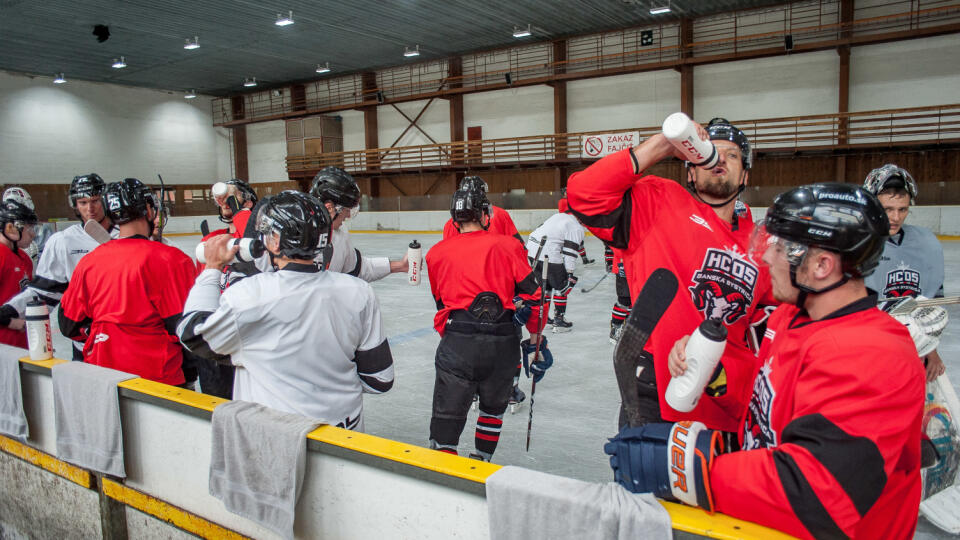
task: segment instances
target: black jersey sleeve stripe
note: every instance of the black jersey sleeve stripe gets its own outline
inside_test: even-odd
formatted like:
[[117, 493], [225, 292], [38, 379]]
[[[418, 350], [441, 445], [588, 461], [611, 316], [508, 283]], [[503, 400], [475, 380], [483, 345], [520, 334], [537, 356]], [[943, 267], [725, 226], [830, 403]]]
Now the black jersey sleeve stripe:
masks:
[[538, 276], [532, 271], [520, 282], [516, 284], [515, 293], [533, 295], [539, 287]]
[[580, 248], [581, 244], [568, 240], [563, 240], [563, 250], [571, 250], [574, 252], [578, 252]]
[[517, 233], [516, 233], [512, 236], [515, 238], [521, 243], [521, 245], [525, 247], [526, 245], [525, 241], [518, 231]]
[[66, 316], [63, 309], [60, 309], [58, 317], [58, 322], [62, 335], [69, 338], [72, 338], [80, 335], [82, 328], [89, 326], [92, 322], [92, 319], [88, 317], [78, 321], [73, 320]]
[[388, 342], [385, 338], [379, 345], [371, 349], [365, 351], [357, 350], [353, 360], [357, 367], [357, 372], [362, 375], [369, 375], [378, 373], [388, 368], [393, 365], [393, 359]]
[[164, 327], [169, 334], [174, 337], [178, 337], [177, 332], [177, 327], [183, 316], [182, 312], [171, 316], [163, 319]]
[[361, 254], [359, 250], [355, 248], [356, 264], [354, 268], [346, 273], [355, 277], [359, 277], [361, 269], [362, 263], [362, 258]]
[[620, 205], [610, 213], [597, 215], [586, 215], [571, 208], [571, 212], [587, 227], [603, 229], [612, 229], [612, 237], [611, 246], [620, 249], [628, 248], [630, 224], [632, 217], [632, 190], [627, 190], [624, 194]]
[[773, 450], [773, 456], [774, 464], [782, 487], [794, 513], [815, 539], [844, 539], [848, 538], [827, 511], [791, 455], [781, 450]]
[[201, 334], [196, 333], [195, 329], [204, 323], [213, 313], [208, 311], [197, 311], [191, 313], [177, 325], [177, 333], [174, 335], [179, 335], [181, 344], [189, 351], [197, 356], [223, 364], [232, 365], [232, 363], [229, 355], [224, 355], [214, 352]]
[[795, 419], [786, 426], [783, 432], [783, 443], [792, 443], [807, 449], [834, 477], [850, 498], [861, 516], [865, 515], [878, 500], [887, 481], [883, 456], [873, 441], [865, 437], [851, 436], [821, 414], [810, 414]]
[[29, 282], [29, 286], [42, 291], [53, 293], [61, 294], [65, 292], [69, 283], [61, 282], [40, 276], [36, 276]]

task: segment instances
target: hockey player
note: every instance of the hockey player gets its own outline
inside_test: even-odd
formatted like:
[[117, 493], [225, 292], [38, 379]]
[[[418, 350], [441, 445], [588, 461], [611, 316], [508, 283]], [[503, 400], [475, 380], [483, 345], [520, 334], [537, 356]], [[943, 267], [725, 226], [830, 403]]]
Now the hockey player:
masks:
[[[441, 338], [435, 357], [436, 374], [430, 428], [430, 447], [455, 455], [474, 393], [479, 394], [479, 413], [475, 436], [475, 451], [470, 457], [490, 461], [499, 441], [503, 414], [507, 406], [520, 356], [520, 330], [513, 321], [516, 310], [513, 300], [517, 294], [530, 310], [526, 325], [531, 334], [531, 342], [537, 343], [540, 317], [539, 305], [533, 306], [537, 299], [538, 283], [525, 258], [522, 247], [513, 242], [504, 242], [502, 235], [489, 232], [489, 203], [482, 192], [461, 190], [454, 193], [451, 203], [451, 217], [461, 232], [434, 245], [426, 255], [431, 290], [438, 310], [433, 323]], [[539, 382], [552, 360], [544, 338], [540, 341], [543, 360], [532, 365], [534, 380]]]
[[[769, 526], [802, 538], [913, 538], [920, 499], [920, 427], [923, 414], [924, 375], [918, 362], [903, 362], [917, 352], [905, 327], [876, 307], [877, 297], [863, 282], [877, 265], [889, 225], [878, 200], [862, 189], [848, 184], [818, 184], [793, 189], [779, 196], [766, 215], [766, 231], [774, 235], [762, 258], [770, 268], [774, 296], [782, 302], [770, 318], [749, 406], [738, 433], [743, 450], [722, 454], [718, 434], [695, 421], [625, 429], [606, 446], [617, 481], [636, 492], [647, 492]], [[674, 346], [669, 363], [682, 366], [684, 338]]]
[[[33, 276], [33, 266], [31, 258], [23, 249], [33, 242], [35, 228], [38, 219], [30, 201], [30, 206], [11, 198], [0, 201], [0, 298], [7, 300], [21, 291]], [[23, 330], [23, 320], [19, 318], [13, 309], [4, 309], [0, 316], [0, 343], [22, 348], [27, 348], [26, 334]]]
[[[59, 304], [62, 296], [80, 259], [99, 245], [83, 228], [86, 222], [92, 220], [98, 222], [115, 239], [119, 233], [103, 207], [102, 194], [106, 185], [102, 178], [94, 172], [74, 177], [69, 188], [69, 202], [80, 222], [50, 236], [45, 245], [32, 280], [24, 290], [0, 308], [0, 312], [15, 318], [22, 318], [27, 302], [36, 295], [52, 308]], [[74, 341], [73, 360], [82, 360], [83, 341]]]
[[[769, 279], [761, 261], [752, 259], [748, 251], [754, 224], [749, 208], [738, 204], [738, 197], [747, 184], [752, 160], [750, 145], [742, 131], [722, 119], [713, 119], [705, 130], [697, 125], [700, 136], [713, 142], [720, 158], [713, 169], [687, 167], [687, 189], [675, 181], [642, 173], [658, 162], [673, 156], [683, 157], [662, 134], [656, 134], [638, 146], [605, 157], [568, 179], [568, 198], [571, 209], [596, 236], [623, 252], [630, 292], [639, 292], [651, 273], [660, 266], [673, 271], [681, 283], [680, 290], [648, 340], [638, 374], [637, 387], [643, 411], [631, 411], [632, 419], [621, 414], [621, 424], [639, 425], [651, 421], [697, 419], [714, 428], [733, 431], [747, 402], [756, 358], [747, 345], [745, 336], [758, 301], [769, 294]], [[692, 331], [707, 317], [721, 320], [729, 332], [727, 351], [719, 377], [727, 379], [725, 388], [720, 388], [715, 397], [701, 400], [689, 414], [673, 410], [662, 398], [670, 376], [666, 364], [670, 349], [679, 337]]]
[[[201, 242], [205, 242], [209, 239], [223, 234], [227, 234], [234, 238], [242, 238], [247, 231], [247, 226], [252, 215], [252, 210], [258, 201], [256, 193], [249, 184], [239, 179], [232, 179], [221, 183], [226, 186], [226, 191], [223, 195], [214, 197], [214, 204], [218, 207], [219, 220], [224, 223], [226, 227], [212, 231], [202, 237]], [[205, 267], [204, 263], [197, 262], [198, 273], [202, 271]], [[225, 277], [221, 282], [222, 287], [227, 286], [227, 281]]]
[[607, 271], [614, 274], [617, 299], [612, 307], [610, 329], [610, 342], [615, 345], [619, 340], [625, 319], [630, 315], [632, 307], [632, 299], [627, 280], [621, 251], [605, 246], [605, 256]]
[[237, 365], [233, 398], [255, 402], [283, 411], [300, 414], [348, 429], [363, 430], [362, 393], [381, 393], [391, 389], [394, 378], [393, 359], [382, 329], [381, 311], [370, 284], [342, 273], [324, 272], [313, 260], [328, 243], [331, 222], [325, 208], [313, 196], [293, 191], [285, 191], [264, 201], [255, 222], [277, 271], [256, 274], [234, 284], [221, 294], [217, 284], [222, 267], [231, 260], [237, 248], [226, 250], [226, 237], [213, 238], [204, 246], [208, 268], [200, 275], [191, 291], [178, 332], [185, 346], [198, 355]]
[[[490, 209], [491, 216], [488, 230], [493, 233], [514, 237], [523, 244], [523, 240], [508, 212], [501, 208], [491, 204]], [[481, 192], [485, 198], [488, 191], [488, 185], [480, 176], [466, 176], [460, 182], [458, 189], [474, 193]], [[443, 230], [442, 239], [446, 239], [453, 236], [461, 233], [452, 218], [445, 223]]]
[[182, 350], [175, 333], [184, 303], [195, 276], [195, 268], [191, 259], [178, 249], [149, 239], [159, 204], [151, 190], [137, 179], [129, 178], [107, 186], [104, 198], [111, 220], [119, 226], [119, 238], [99, 246], [81, 259], [63, 296], [59, 320], [60, 329], [65, 337], [88, 336], [82, 353], [85, 362], [135, 374], [143, 378], [172, 385], [183, 385], [185, 381], [182, 365]]
[[[909, 212], [909, 207], [914, 204], [918, 193], [918, 185], [908, 171], [892, 164], [887, 164], [870, 172], [865, 179], [864, 188], [877, 197], [884, 209], [890, 222], [890, 235], [885, 244], [877, 271], [867, 279], [867, 286], [876, 291], [884, 298], [910, 296], [943, 297], [944, 265], [943, 249], [936, 237], [928, 228], [904, 224]], [[924, 358], [927, 380], [931, 382], [945, 372], [945, 366], [935, 349]]]
[[329, 271], [346, 273], [369, 282], [377, 281], [392, 273], [408, 272], [408, 263], [406, 253], [400, 261], [392, 261], [385, 257], [364, 258], [359, 250], [353, 247], [349, 233], [343, 226], [344, 221], [358, 214], [361, 194], [355, 180], [345, 170], [334, 167], [328, 167], [316, 173], [309, 193], [322, 202], [329, 212], [332, 222], [332, 254], [329, 261], [325, 261]]
[[541, 275], [543, 261], [548, 258], [548, 282], [543, 294], [551, 295], [554, 306], [554, 317], [548, 321], [553, 327], [554, 333], [571, 331], [573, 324], [565, 319], [568, 295], [579, 280], [574, 274], [579, 250], [584, 240], [584, 230], [579, 219], [570, 214], [566, 198], [561, 198], [558, 206], [560, 211], [549, 218], [529, 235], [526, 246], [528, 257], [536, 275]]

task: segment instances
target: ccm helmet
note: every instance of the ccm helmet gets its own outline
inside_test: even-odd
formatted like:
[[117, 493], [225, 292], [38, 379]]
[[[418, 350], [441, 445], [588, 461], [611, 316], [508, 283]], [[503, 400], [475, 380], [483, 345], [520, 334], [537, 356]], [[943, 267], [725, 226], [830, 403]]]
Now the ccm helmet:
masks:
[[904, 169], [893, 164], [887, 164], [871, 171], [864, 180], [863, 188], [875, 196], [888, 189], [905, 191], [909, 196], [911, 205], [913, 205], [918, 194], [918, 185], [912, 176]]
[[482, 215], [490, 215], [490, 205], [484, 193], [474, 192], [463, 190], [458, 190], [452, 195], [450, 212], [452, 219], [455, 223], [475, 222], [482, 223]]
[[720, 140], [724, 140], [731, 141], [741, 149], [743, 169], [748, 171], [752, 165], [752, 152], [751, 147], [747, 138], [743, 131], [737, 128], [724, 118], [717, 117], [711, 120], [706, 127], [709, 137], [711, 141]]
[[153, 191], [139, 180], [135, 178], [127, 178], [122, 181], [109, 184], [105, 191], [105, 209], [112, 221], [118, 225], [128, 223], [137, 219], [148, 217], [148, 206], [157, 211], [160, 205]]
[[488, 191], [488, 185], [480, 176], [465, 176], [460, 182], [459, 189], [462, 190], [472, 192], [478, 192], [486, 194]]
[[293, 259], [313, 259], [326, 248], [330, 240], [331, 225], [332, 221], [326, 208], [313, 196], [292, 190], [287, 190], [265, 200], [257, 217], [256, 230], [263, 235], [265, 245], [270, 237], [277, 239], [279, 255]]
[[69, 191], [69, 202], [71, 207], [75, 209], [77, 199], [97, 196], [102, 195], [106, 187], [105, 181], [96, 173], [89, 173], [84, 175], [75, 176], [71, 183]]
[[225, 184], [235, 186], [240, 194], [241, 200], [241, 204], [248, 201], [252, 202], [255, 204], [258, 200], [256, 193], [248, 183], [240, 179], [235, 178], [224, 182]]
[[[23, 232], [26, 227], [32, 227], [38, 223], [38, 218], [33, 208], [14, 199], [10, 198], [0, 202], [0, 231], [8, 241], [12, 243], [15, 251], [18, 243], [23, 237]], [[12, 223], [18, 232], [18, 239], [13, 239], [7, 236], [6, 231], [6, 224]]]
[[[802, 291], [810, 293], [823, 292], [838, 287], [850, 279], [866, 277], [877, 267], [889, 229], [889, 222], [885, 212], [875, 197], [860, 187], [842, 183], [821, 183], [794, 188], [778, 196], [766, 214], [765, 225], [767, 232], [789, 243], [787, 249], [792, 284]], [[837, 283], [822, 289], [814, 290], [796, 283], [796, 272], [807, 253], [809, 247], [818, 247], [841, 255], [843, 278]]]
[[313, 180], [310, 190], [310, 194], [323, 203], [330, 202], [341, 208], [354, 208], [359, 205], [361, 194], [356, 182], [351, 175], [342, 169], [330, 166], [323, 169], [317, 173]]

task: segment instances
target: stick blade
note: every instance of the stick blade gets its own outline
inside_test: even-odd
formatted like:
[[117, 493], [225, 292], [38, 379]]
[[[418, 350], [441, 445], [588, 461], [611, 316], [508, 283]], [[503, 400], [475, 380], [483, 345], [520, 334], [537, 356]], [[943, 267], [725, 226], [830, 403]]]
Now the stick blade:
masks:
[[209, 226], [206, 220], [205, 219], [201, 221], [200, 226], [200, 230], [203, 236], [206, 237], [210, 232]]
[[83, 228], [85, 232], [99, 244], [103, 244], [111, 240], [110, 234], [96, 221], [91, 219], [86, 222]]

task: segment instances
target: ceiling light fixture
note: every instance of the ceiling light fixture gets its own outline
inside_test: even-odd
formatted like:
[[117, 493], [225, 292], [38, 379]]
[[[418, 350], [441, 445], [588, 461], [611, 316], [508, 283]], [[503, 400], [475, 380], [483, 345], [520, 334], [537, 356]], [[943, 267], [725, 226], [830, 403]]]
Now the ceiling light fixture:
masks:
[[292, 10], [290, 10], [286, 16], [281, 14], [277, 14], [277, 18], [274, 25], [282, 27], [294, 24], [294, 21], [292, 17]]
[[61, 73], [56, 74], [53, 80], [54, 85], [55, 84], [62, 84], [67, 82], [65, 78], [64, 73], [60, 72]]
[[254, 77], [252, 78], [245, 78], [243, 85], [245, 87], [253, 87], [257, 86], [256, 78]]
[[184, 49], [188, 50], [192, 50], [200, 48], [198, 37], [196, 36], [191, 40], [190, 38], [186, 38], [184, 46]]
[[517, 26], [514, 27], [513, 36], [515, 38], [520, 38], [527, 37], [532, 35], [532, 27], [529, 23], [526, 28], [522, 28]]
[[192, 90], [192, 89], [185, 92], [184, 97], [186, 99], [193, 99], [197, 97], [195, 90]]
[[650, 15], [655, 15], [667, 13], [671, 12], [671, 8], [669, 4], [665, 6], [656, 7], [652, 7], [649, 11]]
[[326, 64], [320, 65], [322, 64], [317, 64], [316, 70], [315, 70], [317, 74], [327, 73], [331, 71], [331, 70], [329, 66], [329, 62], [324, 63]]
[[112, 68], [117, 69], [121, 69], [127, 67], [124, 56], [122, 56], [118, 59], [114, 59], [112, 64]]
[[405, 47], [404, 57], [415, 57], [420, 55], [419, 47], [418, 43], [412, 51], [409, 47]]

